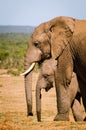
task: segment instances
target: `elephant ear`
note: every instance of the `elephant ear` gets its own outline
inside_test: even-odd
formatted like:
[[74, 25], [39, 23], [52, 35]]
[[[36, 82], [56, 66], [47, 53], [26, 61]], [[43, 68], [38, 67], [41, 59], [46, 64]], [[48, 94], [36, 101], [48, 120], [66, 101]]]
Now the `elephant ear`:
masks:
[[69, 44], [73, 34], [75, 25], [75, 20], [73, 18], [65, 17], [58, 17], [50, 21], [50, 29], [49, 27], [50, 32], [48, 33], [50, 33], [51, 43], [51, 52], [52, 58], [57, 59], [62, 53], [67, 45]]

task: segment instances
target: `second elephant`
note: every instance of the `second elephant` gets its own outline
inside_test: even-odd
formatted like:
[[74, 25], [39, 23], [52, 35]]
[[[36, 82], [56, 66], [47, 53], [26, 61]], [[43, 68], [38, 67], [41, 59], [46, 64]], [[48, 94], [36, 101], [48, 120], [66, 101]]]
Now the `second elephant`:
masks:
[[[48, 60], [46, 60], [43, 64], [40, 70], [40, 72], [36, 87], [36, 103], [37, 119], [39, 121], [41, 121], [41, 89], [45, 89], [47, 91], [53, 87], [54, 85], [54, 72], [56, 68], [57, 62], [56, 60], [52, 59]], [[79, 91], [77, 79], [75, 73], [73, 73], [72, 80], [70, 86], [68, 88], [67, 92], [69, 96], [71, 106], [70, 106], [72, 109], [73, 114], [75, 121], [83, 121], [83, 119], [80, 101], [81, 96]], [[63, 97], [63, 100], [65, 100], [65, 97]]]

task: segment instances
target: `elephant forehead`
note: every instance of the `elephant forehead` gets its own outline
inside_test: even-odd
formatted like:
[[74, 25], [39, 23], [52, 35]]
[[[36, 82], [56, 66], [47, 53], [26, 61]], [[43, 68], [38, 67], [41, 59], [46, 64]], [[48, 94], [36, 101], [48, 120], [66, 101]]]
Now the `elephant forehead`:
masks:
[[42, 73], [45, 74], [46, 74], [50, 75], [54, 73], [54, 72], [51, 65], [45, 65], [47, 64], [43, 65], [42, 69]]
[[33, 34], [34, 35], [40, 34], [44, 32], [44, 24], [40, 24], [42, 25], [37, 26], [34, 31]]
[[58, 62], [54, 59], [47, 59], [49, 60], [45, 60], [42, 66], [42, 68], [45, 70], [46, 67], [46, 71], [53, 72], [55, 70], [57, 63]]
[[35, 41], [46, 41], [48, 39], [48, 35], [47, 37], [46, 33], [39, 33], [37, 34], [33, 34], [32, 40]]

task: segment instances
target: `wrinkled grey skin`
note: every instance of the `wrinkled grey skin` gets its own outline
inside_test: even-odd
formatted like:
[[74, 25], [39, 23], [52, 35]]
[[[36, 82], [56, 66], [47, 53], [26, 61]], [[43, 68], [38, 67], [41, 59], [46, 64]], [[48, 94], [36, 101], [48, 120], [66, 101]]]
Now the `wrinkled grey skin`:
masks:
[[[56, 117], [55, 116], [55, 120], [69, 120], [68, 115], [69, 110], [70, 106], [70, 102], [68, 98], [67, 90], [71, 81], [71, 79], [73, 71], [76, 73], [80, 89], [84, 106], [86, 110], [86, 21], [84, 20], [79, 20], [68, 17], [58, 17], [56, 18], [51, 20], [40, 25], [36, 28], [35, 29], [31, 37], [27, 51], [25, 59], [25, 70], [27, 70], [33, 62], [43, 62], [41, 61], [51, 57], [59, 61], [57, 66], [58, 68], [55, 72], [55, 82], [57, 101], [57, 105], [58, 113]], [[33, 70], [31, 72], [25, 75], [25, 88], [26, 92], [27, 110], [27, 115], [33, 115], [32, 110], [32, 81], [31, 79]], [[63, 100], [63, 96], [64, 98], [66, 100]]]
[[[47, 91], [53, 87], [54, 85], [54, 73], [56, 69], [57, 61], [53, 59], [48, 59], [50, 60], [46, 60], [43, 64], [40, 70], [40, 71], [36, 87], [36, 104], [37, 120], [40, 121], [41, 121], [41, 89], [45, 89], [45, 91]], [[70, 86], [69, 85], [67, 92], [68, 90], [69, 99], [71, 103], [70, 102], [71, 106], [69, 106], [73, 109], [72, 110], [75, 121], [83, 121], [83, 116], [80, 104], [80, 97], [81, 97], [79, 89], [76, 75], [73, 72], [72, 80]]]

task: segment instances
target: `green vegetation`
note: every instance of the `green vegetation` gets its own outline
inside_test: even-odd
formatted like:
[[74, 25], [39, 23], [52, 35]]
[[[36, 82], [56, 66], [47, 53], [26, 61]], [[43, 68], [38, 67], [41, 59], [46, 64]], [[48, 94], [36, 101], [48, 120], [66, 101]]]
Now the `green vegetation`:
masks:
[[30, 36], [30, 34], [24, 34], [8, 33], [0, 33], [0, 68], [8, 69], [8, 72], [14, 74], [14, 75], [18, 75], [22, 70], [23, 72], [24, 62], [24, 57], [26, 52], [27, 46]]

